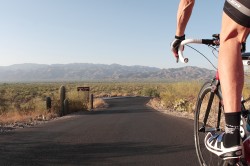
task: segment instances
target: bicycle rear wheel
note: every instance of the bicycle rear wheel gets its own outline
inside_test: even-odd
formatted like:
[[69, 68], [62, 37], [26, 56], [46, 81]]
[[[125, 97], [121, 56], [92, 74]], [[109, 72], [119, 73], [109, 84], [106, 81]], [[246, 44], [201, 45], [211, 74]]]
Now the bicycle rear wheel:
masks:
[[[210, 81], [205, 83], [199, 93], [196, 105], [194, 124], [194, 135], [196, 151], [200, 164], [200, 165], [209, 166], [222, 166], [227, 165], [227, 162], [226, 162], [216, 155], [207, 150], [204, 143], [204, 139], [207, 133], [210, 132], [215, 132], [219, 133], [223, 131], [223, 128], [225, 124], [224, 117], [224, 112], [222, 104], [222, 98], [219, 87], [216, 87], [215, 83], [214, 83]], [[219, 89], [217, 90], [213, 91], [215, 90], [213, 89]]]

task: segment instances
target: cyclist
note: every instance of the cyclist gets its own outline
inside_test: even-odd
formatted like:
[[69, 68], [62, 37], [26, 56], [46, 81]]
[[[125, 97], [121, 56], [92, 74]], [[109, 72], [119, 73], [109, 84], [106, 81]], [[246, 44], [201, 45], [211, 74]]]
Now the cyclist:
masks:
[[[224, 5], [222, 19], [222, 25], [220, 35], [220, 46], [218, 62], [218, 69], [220, 76], [225, 114], [225, 132], [219, 135], [215, 135], [211, 133], [208, 133], [205, 138], [205, 144], [208, 150], [225, 159], [236, 158], [242, 155], [242, 148], [240, 144], [240, 109], [241, 111], [240, 103], [244, 80], [243, 66], [241, 58], [241, 43], [245, 41], [250, 31], [250, 0], [226, 0]], [[185, 29], [191, 15], [195, 1], [196, 0], [180, 0], [177, 16], [177, 25], [175, 38], [171, 44], [171, 48], [174, 55], [178, 60], [178, 48], [181, 41], [185, 39]]]

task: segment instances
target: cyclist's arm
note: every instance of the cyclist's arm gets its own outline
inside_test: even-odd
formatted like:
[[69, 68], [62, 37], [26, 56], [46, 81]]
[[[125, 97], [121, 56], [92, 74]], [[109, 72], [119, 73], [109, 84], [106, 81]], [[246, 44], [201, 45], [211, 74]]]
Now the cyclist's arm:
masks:
[[192, 11], [195, 1], [196, 0], [180, 0], [177, 16], [177, 23], [176, 36], [183, 36], [185, 32], [186, 26], [188, 22], [191, 15]]

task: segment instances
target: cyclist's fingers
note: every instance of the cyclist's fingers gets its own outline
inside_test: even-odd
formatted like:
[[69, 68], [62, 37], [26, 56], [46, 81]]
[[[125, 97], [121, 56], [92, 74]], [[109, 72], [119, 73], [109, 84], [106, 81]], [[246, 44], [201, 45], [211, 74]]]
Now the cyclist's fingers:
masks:
[[174, 48], [171, 49], [172, 52], [175, 56], [178, 55], [178, 49]]

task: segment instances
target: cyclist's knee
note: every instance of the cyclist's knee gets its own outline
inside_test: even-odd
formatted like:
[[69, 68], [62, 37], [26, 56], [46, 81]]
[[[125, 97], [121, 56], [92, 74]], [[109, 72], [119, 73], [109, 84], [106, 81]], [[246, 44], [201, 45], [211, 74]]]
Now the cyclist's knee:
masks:
[[245, 42], [248, 35], [250, 31], [250, 28], [247, 28], [237, 23], [226, 14], [224, 12], [222, 19], [222, 23], [221, 36], [221, 42], [223, 42], [231, 39], [235, 40], [239, 43]]

